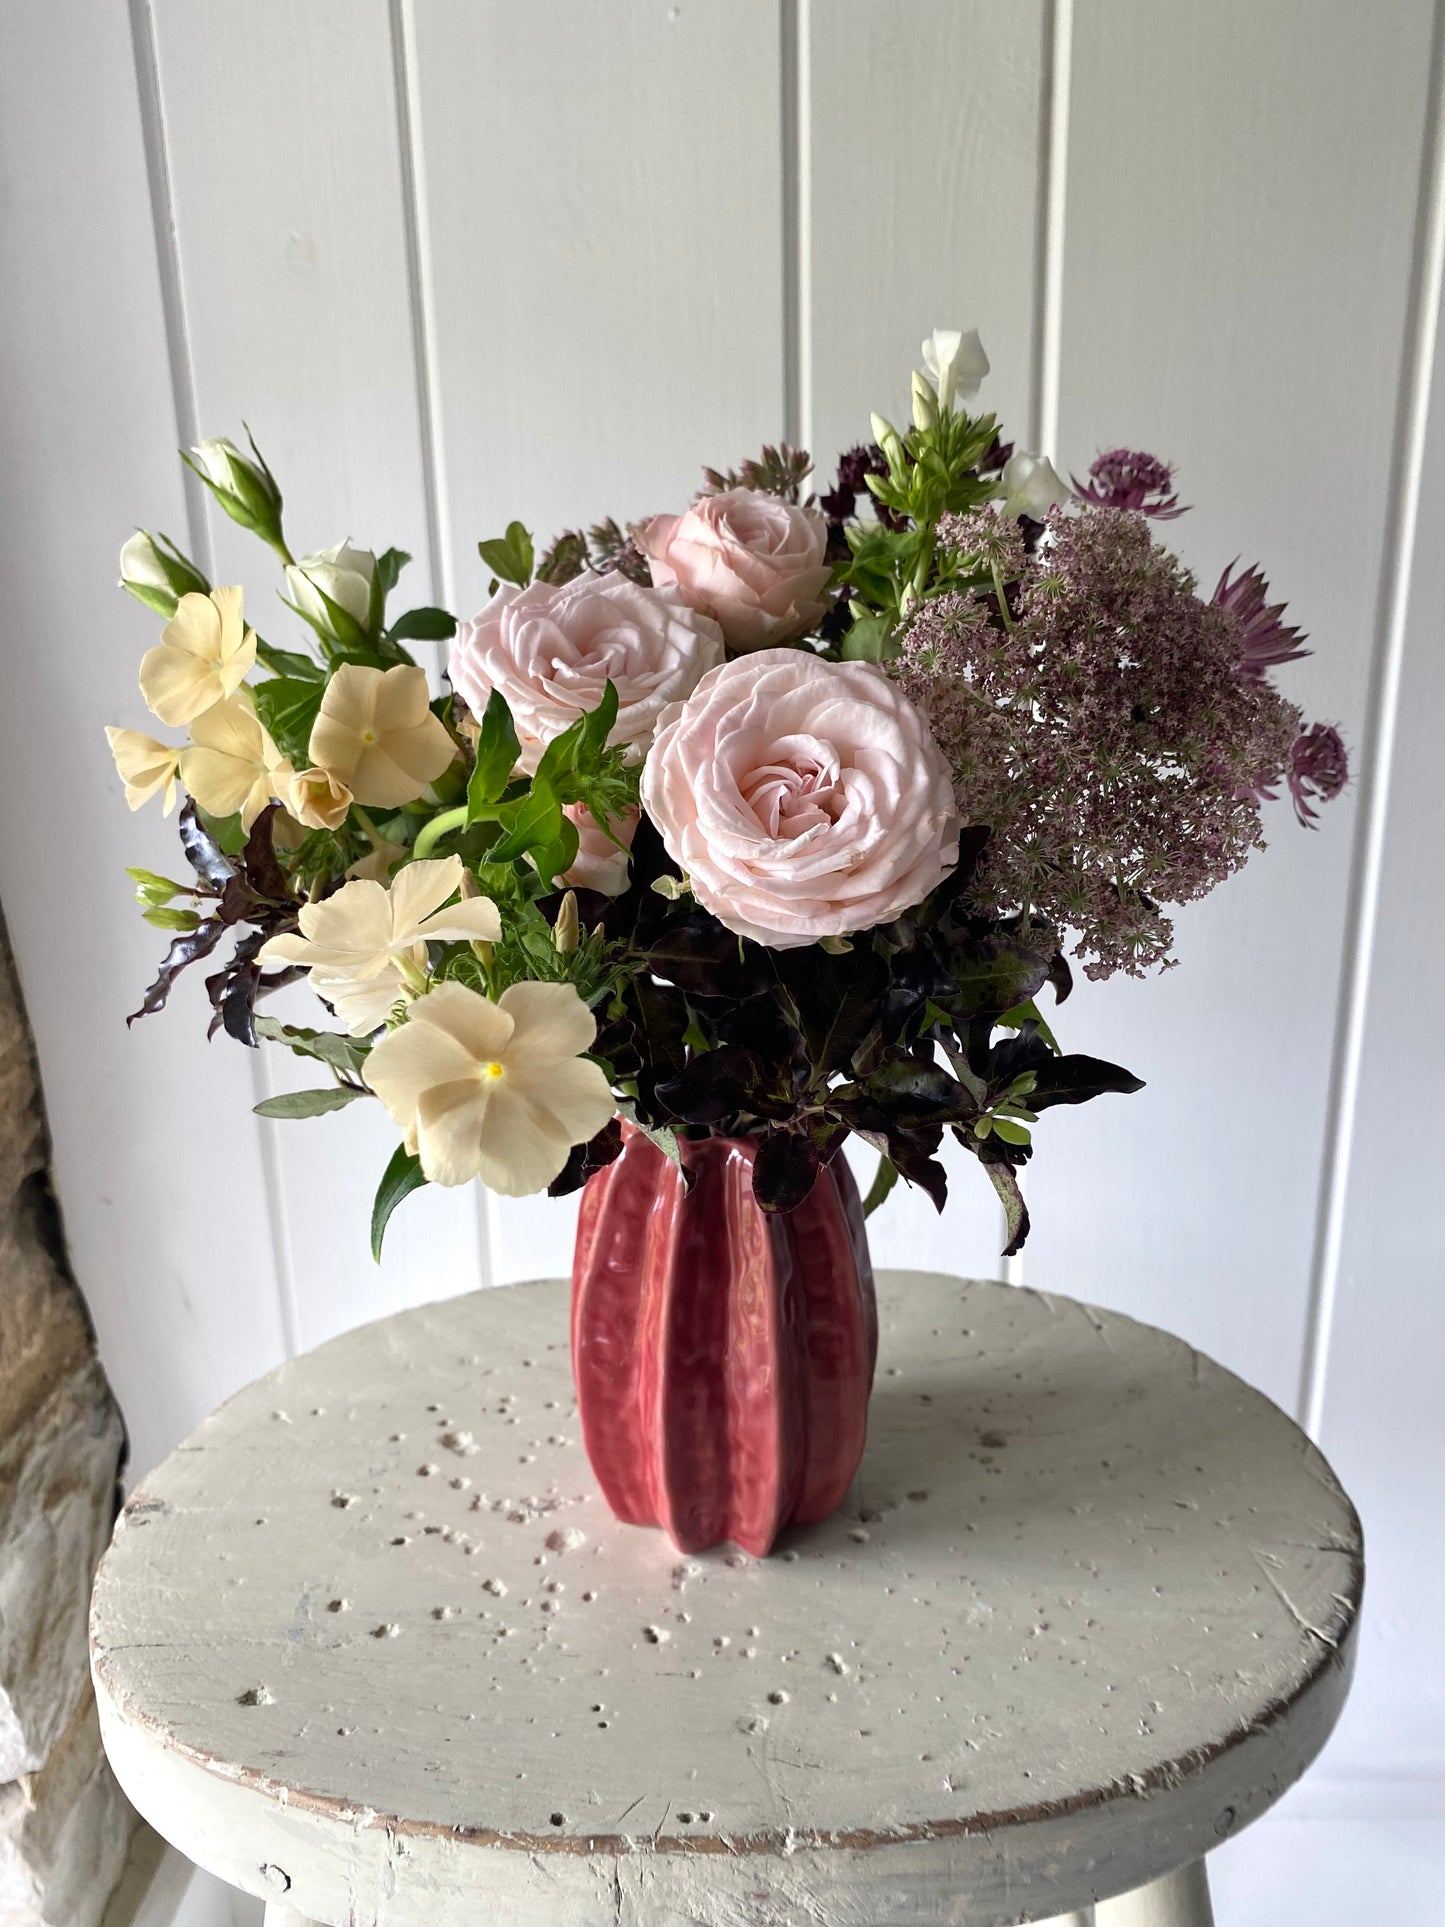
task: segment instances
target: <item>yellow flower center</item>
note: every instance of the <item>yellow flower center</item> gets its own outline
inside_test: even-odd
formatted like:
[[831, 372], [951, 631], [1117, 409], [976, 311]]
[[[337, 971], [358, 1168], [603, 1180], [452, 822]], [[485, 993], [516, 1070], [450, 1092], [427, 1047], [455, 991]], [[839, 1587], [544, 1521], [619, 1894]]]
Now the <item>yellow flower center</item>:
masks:
[[367, 746], [374, 745], [378, 739], [375, 732], [370, 730], [365, 730], [361, 732], [360, 741]]
[[488, 1080], [496, 1080], [502, 1078], [504, 1074], [504, 1067], [502, 1063], [494, 1060], [484, 1063], [481, 1067], [481, 1075]]

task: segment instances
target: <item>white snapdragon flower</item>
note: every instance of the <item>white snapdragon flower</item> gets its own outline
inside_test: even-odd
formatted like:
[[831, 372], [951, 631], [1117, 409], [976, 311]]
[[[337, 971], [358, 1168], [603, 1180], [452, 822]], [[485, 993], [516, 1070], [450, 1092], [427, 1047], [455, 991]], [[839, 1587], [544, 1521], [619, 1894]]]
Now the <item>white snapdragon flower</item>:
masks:
[[304, 557], [285, 571], [292, 602], [313, 625], [330, 634], [332, 621], [323, 596], [342, 608], [364, 629], [369, 623], [377, 559], [372, 551], [352, 547], [346, 540], [328, 549]]
[[448, 980], [412, 1005], [407, 1022], [382, 1038], [371, 1051], [362, 1075], [405, 1135], [404, 1141], [431, 1182], [454, 1186], [478, 1177], [492, 1190], [509, 1197], [542, 1191], [561, 1172], [572, 1146], [592, 1139], [614, 1115], [615, 1101], [603, 1070], [581, 1056], [595, 1041], [596, 1022], [571, 983], [521, 982], [507, 989], [496, 1003], [458, 982]]
[[500, 914], [493, 900], [481, 896], [442, 908], [462, 888], [463, 864], [454, 854], [442, 859], [425, 859], [407, 864], [388, 888], [373, 880], [353, 880], [324, 900], [302, 906], [299, 916], [300, 932], [273, 937], [258, 953], [262, 962], [300, 965], [309, 969], [312, 988], [335, 1008], [353, 1036], [367, 1035], [384, 1023], [395, 1003], [420, 989], [428, 940], [496, 942], [501, 934]]
[[983, 380], [989, 372], [990, 364], [977, 330], [961, 331], [936, 329], [922, 344], [922, 354], [925, 366], [935, 385], [940, 407], [953, 408], [956, 400], [968, 402], [976, 398]]
[[1016, 518], [1024, 512], [1037, 519], [1043, 519], [1052, 507], [1071, 498], [1072, 492], [1059, 476], [1047, 457], [1018, 451], [1008, 459], [1002, 473], [1003, 511], [1006, 516]]

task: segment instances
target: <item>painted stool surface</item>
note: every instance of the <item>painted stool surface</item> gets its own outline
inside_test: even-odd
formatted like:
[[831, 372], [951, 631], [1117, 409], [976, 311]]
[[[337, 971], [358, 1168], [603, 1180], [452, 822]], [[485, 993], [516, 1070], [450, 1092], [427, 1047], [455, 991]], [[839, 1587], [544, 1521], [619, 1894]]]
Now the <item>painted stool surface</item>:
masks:
[[93, 1669], [107, 1751], [130, 1799], [193, 1862], [268, 1903], [268, 1921], [370, 1927], [665, 1927], [682, 1920], [704, 1927], [994, 1927], [1049, 1917], [1116, 1927], [1203, 1927], [1210, 1917], [1201, 1857], [1279, 1798], [1319, 1752], [1348, 1694], [1364, 1568], [1358, 1519], [1323, 1458], [1279, 1408], [1178, 1339], [1119, 1315], [1023, 1288], [896, 1271], [878, 1277], [881, 1347], [866, 1456], [842, 1510], [824, 1525], [789, 1532], [764, 1562], [729, 1549], [681, 1558], [658, 1531], [618, 1525], [601, 1501], [580, 1446], [568, 1359], [568, 1287], [562, 1280], [477, 1292], [355, 1330], [284, 1366], [228, 1402], [132, 1494], [98, 1577], [91, 1624]]

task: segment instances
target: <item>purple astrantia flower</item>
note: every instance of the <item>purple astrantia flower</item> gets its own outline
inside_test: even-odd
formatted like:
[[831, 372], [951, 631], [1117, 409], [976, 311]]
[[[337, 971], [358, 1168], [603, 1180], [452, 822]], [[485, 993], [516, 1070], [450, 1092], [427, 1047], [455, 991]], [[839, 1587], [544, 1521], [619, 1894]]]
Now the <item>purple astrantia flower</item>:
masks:
[[1313, 826], [1318, 813], [1311, 805], [1311, 798], [1327, 803], [1340, 794], [1348, 779], [1348, 755], [1339, 731], [1333, 726], [1317, 723], [1300, 733], [1292, 744], [1286, 776], [1297, 816], [1302, 825]]
[[1120, 448], [1102, 453], [1089, 468], [1090, 483], [1084, 484], [1071, 477], [1077, 497], [1097, 506], [1136, 511], [1159, 520], [1173, 519], [1187, 512], [1187, 505], [1181, 505], [1171, 487], [1173, 471], [1169, 466], [1147, 453]]
[[1240, 670], [1250, 678], [1262, 679], [1271, 667], [1305, 657], [1312, 652], [1304, 648], [1305, 632], [1282, 622], [1286, 604], [1267, 604], [1268, 583], [1260, 567], [1254, 566], [1231, 580], [1232, 563], [1223, 573], [1212, 598], [1214, 604], [1230, 613], [1240, 628]]

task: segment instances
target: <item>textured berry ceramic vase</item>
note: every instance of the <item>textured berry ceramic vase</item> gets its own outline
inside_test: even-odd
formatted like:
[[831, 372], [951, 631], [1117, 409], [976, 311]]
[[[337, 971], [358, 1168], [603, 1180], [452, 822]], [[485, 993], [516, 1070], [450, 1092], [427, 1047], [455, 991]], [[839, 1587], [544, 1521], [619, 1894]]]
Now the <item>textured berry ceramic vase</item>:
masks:
[[605, 1498], [623, 1522], [663, 1526], [679, 1549], [691, 1553], [728, 1540], [758, 1557], [767, 1553], [784, 1525], [821, 1522], [841, 1503], [862, 1455], [877, 1346], [876, 1306], [862, 1211], [851, 1173], [840, 1155], [824, 1170], [809, 1198], [790, 1214], [763, 1214], [752, 1192], [753, 1142], [718, 1138], [683, 1143], [683, 1157], [695, 1181], [687, 1192], [680, 1171], [645, 1135], [628, 1127], [621, 1156], [589, 1180], [582, 1197], [573, 1273], [572, 1354], [584, 1442]]

